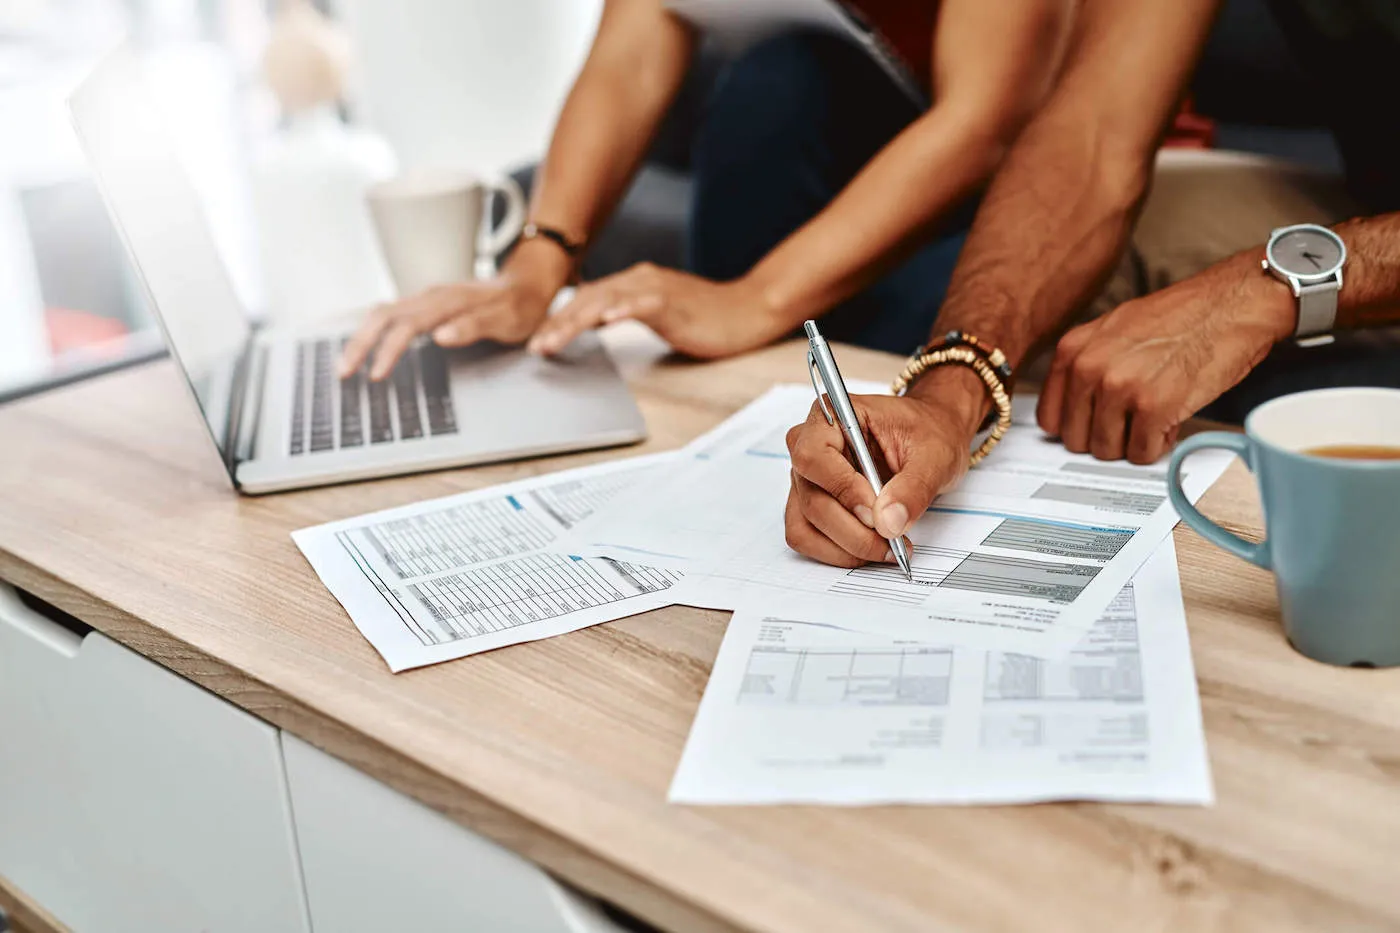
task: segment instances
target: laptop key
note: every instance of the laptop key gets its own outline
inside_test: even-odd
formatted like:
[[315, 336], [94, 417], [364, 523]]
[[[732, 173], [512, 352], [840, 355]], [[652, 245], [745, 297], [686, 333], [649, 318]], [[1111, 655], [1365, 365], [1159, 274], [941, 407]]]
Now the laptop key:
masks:
[[422, 346], [420, 354], [420, 364], [429, 431], [434, 436], [456, 433], [457, 427], [451, 393], [446, 351], [435, 344], [429, 343]]
[[395, 389], [395, 397], [399, 419], [399, 435], [401, 439], [422, 438], [423, 432], [418, 402], [418, 378], [417, 353], [411, 350], [402, 356], [391, 373]]
[[340, 448], [363, 446], [364, 438], [361, 405], [361, 390], [364, 380], [363, 371], [356, 371], [341, 381], [340, 386], [341, 407], [340, 418]]
[[390, 442], [394, 440], [393, 428], [390, 413], [387, 381], [368, 381], [370, 440], [372, 444]]
[[312, 408], [310, 449], [313, 453], [334, 449], [334, 435], [331, 391], [332, 387], [331, 348], [329, 341], [318, 341], [314, 347]]
[[305, 344], [297, 344], [295, 357], [289, 451], [290, 455], [302, 455], [305, 450], [305, 414], [304, 410], [305, 382]]

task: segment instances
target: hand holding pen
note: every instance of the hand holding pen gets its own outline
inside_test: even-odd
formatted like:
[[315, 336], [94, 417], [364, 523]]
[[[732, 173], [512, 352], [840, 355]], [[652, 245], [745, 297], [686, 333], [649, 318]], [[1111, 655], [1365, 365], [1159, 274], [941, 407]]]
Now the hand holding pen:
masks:
[[[882, 491], [883, 483], [862, 431], [858, 418], [835, 360], [827, 343], [820, 333], [814, 321], [808, 320], [803, 327], [809, 339], [808, 366], [817, 400], [829, 424], [839, 426], [848, 444], [855, 462], [876, 496]], [[908, 580], [913, 581], [909, 550], [901, 533], [888, 539], [890, 551]]]

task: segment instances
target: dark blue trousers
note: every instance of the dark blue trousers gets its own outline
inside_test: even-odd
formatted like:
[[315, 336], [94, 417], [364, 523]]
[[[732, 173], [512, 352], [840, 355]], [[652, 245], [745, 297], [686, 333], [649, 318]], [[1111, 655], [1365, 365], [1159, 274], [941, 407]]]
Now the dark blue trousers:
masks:
[[[874, 155], [922, 112], [865, 53], [839, 37], [811, 32], [794, 32], [758, 43], [731, 64], [714, 91], [693, 154], [694, 186], [686, 255], [688, 270], [712, 279], [727, 280], [742, 276], [774, 247], [825, 208]], [[946, 231], [864, 291], [823, 317], [823, 331], [828, 337], [906, 355], [925, 342], [944, 295], [976, 205], [965, 205], [946, 225]]]

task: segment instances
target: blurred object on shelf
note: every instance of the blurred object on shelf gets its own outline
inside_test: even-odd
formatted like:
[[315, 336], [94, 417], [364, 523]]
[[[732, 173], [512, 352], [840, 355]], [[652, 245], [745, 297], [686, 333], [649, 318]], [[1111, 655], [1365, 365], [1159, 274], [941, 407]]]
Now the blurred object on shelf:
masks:
[[118, 320], [80, 310], [61, 308], [47, 308], [44, 314], [50, 350], [56, 359], [61, 359], [64, 355], [88, 347], [104, 346], [109, 348], [129, 334], [126, 326]]
[[330, 0], [331, 11], [353, 37], [356, 61], [348, 103], [355, 118], [366, 122], [390, 141], [404, 169], [455, 167], [495, 176], [541, 158], [558, 111], [590, 47], [603, 3], [597, 0]]
[[370, 132], [346, 126], [337, 113], [351, 56], [349, 39], [306, 0], [285, 0], [277, 13], [262, 64], [263, 77], [278, 99], [285, 125], [259, 149], [252, 167], [252, 188], [259, 236], [266, 316], [272, 322], [313, 321], [368, 307], [392, 297], [390, 280], [375, 239], [365, 196], [369, 186], [396, 173], [396, 158], [386, 142]]

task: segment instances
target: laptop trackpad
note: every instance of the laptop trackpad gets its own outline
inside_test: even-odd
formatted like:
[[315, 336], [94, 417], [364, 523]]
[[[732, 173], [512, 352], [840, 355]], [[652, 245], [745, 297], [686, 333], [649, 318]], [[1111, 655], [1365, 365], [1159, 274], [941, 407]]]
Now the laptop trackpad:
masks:
[[508, 447], [519, 447], [583, 437], [600, 432], [614, 432], [635, 424], [640, 428], [640, 417], [627, 389], [595, 334], [585, 333], [554, 358], [539, 358], [517, 347], [487, 341], [449, 352], [453, 395], [459, 429], [467, 436]]

